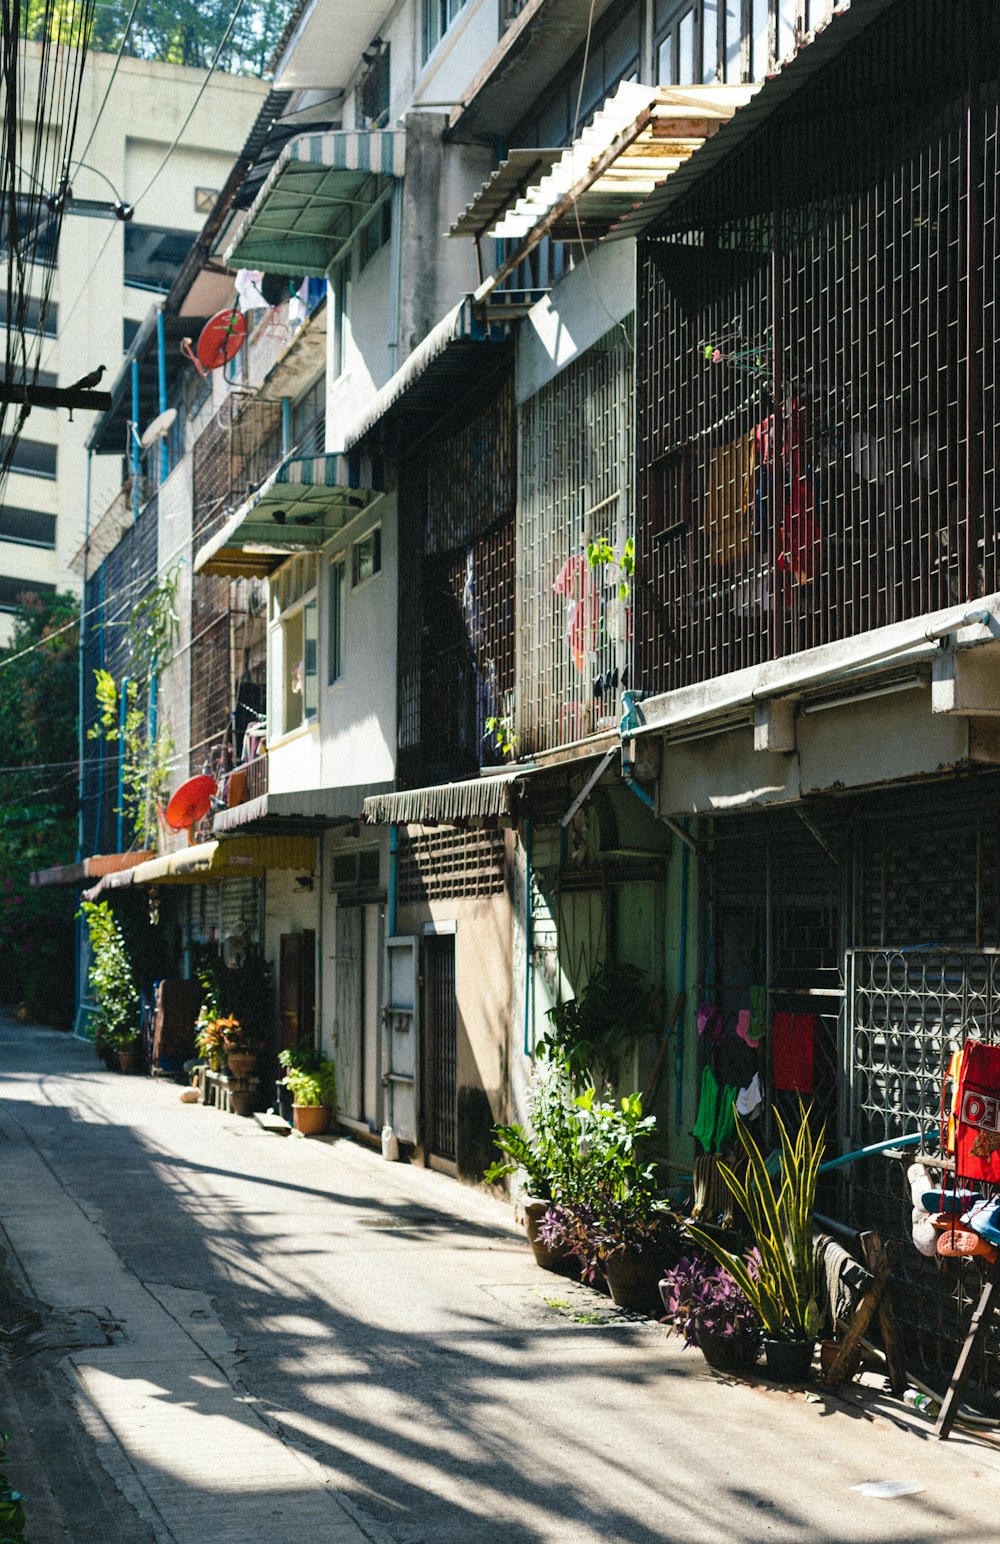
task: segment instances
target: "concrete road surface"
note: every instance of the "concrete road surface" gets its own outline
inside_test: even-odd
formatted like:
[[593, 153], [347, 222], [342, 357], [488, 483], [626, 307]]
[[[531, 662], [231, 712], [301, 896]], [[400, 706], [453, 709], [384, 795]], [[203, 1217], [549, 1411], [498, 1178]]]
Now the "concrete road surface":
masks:
[[[564, 1544], [604, 1542], [697, 1544], [898, 1544], [935, 1539], [967, 1544], [996, 1537], [1000, 1484], [998, 1450], [959, 1440], [945, 1445], [839, 1400], [726, 1379], [651, 1322], [619, 1323], [603, 1298], [537, 1270], [504, 1205], [435, 1174], [390, 1164], [354, 1143], [269, 1137], [252, 1121], [181, 1103], [176, 1085], [104, 1072], [89, 1047], [60, 1034], [0, 1021], [0, 1212], [6, 1268], [0, 1279], [0, 1422], [13, 1430], [13, 1474], [28, 1493], [32, 1544], [229, 1544]], [[874, 1499], [852, 1487], [882, 1480], [917, 1482], [924, 1488], [903, 1498]]]

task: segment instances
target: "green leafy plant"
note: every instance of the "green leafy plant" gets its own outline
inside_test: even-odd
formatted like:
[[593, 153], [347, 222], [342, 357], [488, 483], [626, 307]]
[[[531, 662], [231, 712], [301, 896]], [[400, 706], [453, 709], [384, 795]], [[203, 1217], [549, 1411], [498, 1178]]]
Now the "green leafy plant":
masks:
[[631, 591], [631, 580], [634, 573], [635, 561], [634, 539], [630, 536], [625, 539], [620, 553], [607, 537], [602, 536], [587, 544], [586, 553], [589, 564], [592, 569], [602, 566], [617, 566], [619, 574], [618, 597], [623, 602], [628, 601]]
[[335, 1063], [331, 1060], [321, 1060], [315, 1069], [292, 1066], [285, 1064], [287, 1068], [283, 1081], [290, 1090], [295, 1104], [302, 1106], [327, 1106], [333, 1108], [336, 1103], [336, 1086]]
[[514, 728], [512, 716], [506, 714], [489, 716], [485, 721], [484, 741], [490, 742], [497, 753], [503, 758], [515, 759], [517, 754], [518, 736]]
[[755, 1309], [766, 1337], [775, 1340], [813, 1340], [819, 1327], [813, 1263], [813, 1216], [819, 1169], [823, 1157], [825, 1125], [814, 1139], [809, 1120], [810, 1110], [800, 1107], [799, 1125], [793, 1136], [775, 1111], [781, 1142], [780, 1180], [771, 1179], [763, 1154], [744, 1122], [736, 1116], [737, 1134], [749, 1161], [744, 1179], [727, 1166], [719, 1164], [721, 1174], [749, 1223], [756, 1254], [750, 1262], [731, 1251], [694, 1223], [687, 1223], [687, 1231], [697, 1244], [729, 1273]]
[[135, 982], [132, 964], [120, 926], [107, 901], [82, 903], [82, 911], [87, 924], [92, 956], [89, 979], [97, 1005], [96, 1032], [98, 1043], [114, 1050], [128, 1050], [135, 1046], [140, 1035], [139, 1016], [141, 1001]]
[[576, 1192], [585, 1160], [580, 1148], [582, 1129], [579, 1109], [573, 1098], [570, 1080], [565, 1065], [554, 1058], [536, 1062], [528, 1098], [530, 1129], [519, 1123], [494, 1126], [494, 1142], [504, 1156], [486, 1170], [484, 1177], [488, 1183], [495, 1183], [521, 1170], [532, 1198], [549, 1201], [558, 1193]]
[[547, 1012], [552, 1028], [538, 1044], [541, 1052], [568, 1064], [575, 1087], [584, 1088], [590, 1083], [617, 1083], [623, 1053], [631, 1049], [656, 1028], [653, 1015], [657, 994], [641, 969], [608, 959], [595, 970], [585, 988], [577, 997], [556, 1005]]
[[[0, 1544], [25, 1544], [25, 1515], [22, 1495], [12, 1487], [5, 1473], [0, 1469]], [[0, 1465], [5, 1465], [8, 1461], [7, 1449], [10, 1435], [7, 1431], [0, 1430]]]

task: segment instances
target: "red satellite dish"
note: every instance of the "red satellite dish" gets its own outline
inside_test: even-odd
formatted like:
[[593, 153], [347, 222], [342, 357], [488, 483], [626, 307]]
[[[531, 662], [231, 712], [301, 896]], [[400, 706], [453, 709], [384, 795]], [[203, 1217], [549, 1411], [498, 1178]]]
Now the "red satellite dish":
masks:
[[208, 371], [220, 368], [232, 359], [239, 351], [247, 335], [247, 316], [235, 308], [227, 308], [213, 315], [203, 328], [198, 340], [196, 352], [199, 361]]
[[165, 819], [173, 830], [188, 829], [189, 843], [193, 843], [193, 826], [209, 812], [216, 787], [215, 779], [209, 775], [203, 774], [189, 779], [171, 797], [165, 812]]

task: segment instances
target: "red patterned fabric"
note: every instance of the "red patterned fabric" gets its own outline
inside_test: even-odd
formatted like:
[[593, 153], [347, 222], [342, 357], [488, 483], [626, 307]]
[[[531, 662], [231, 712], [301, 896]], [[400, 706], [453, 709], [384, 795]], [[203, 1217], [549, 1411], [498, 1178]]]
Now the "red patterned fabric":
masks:
[[963, 1049], [956, 1105], [955, 1140], [956, 1176], [995, 1184], [1000, 1183], [1000, 1046], [988, 1045], [978, 1041], [968, 1041]]
[[772, 1018], [772, 1065], [775, 1090], [811, 1095], [813, 1089], [813, 1060], [815, 1029], [815, 1015], [778, 1012]]

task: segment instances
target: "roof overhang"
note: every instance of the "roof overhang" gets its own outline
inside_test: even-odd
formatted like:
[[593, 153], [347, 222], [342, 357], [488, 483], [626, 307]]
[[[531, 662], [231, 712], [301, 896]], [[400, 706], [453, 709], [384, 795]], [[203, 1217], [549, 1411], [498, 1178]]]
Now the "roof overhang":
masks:
[[129, 870], [153, 857], [150, 852], [145, 850], [136, 852], [93, 855], [75, 863], [51, 867], [45, 870], [32, 872], [30, 876], [30, 884], [33, 888], [77, 885], [91, 879], [98, 879], [110, 874]]
[[217, 813], [213, 821], [213, 832], [224, 833], [252, 829], [259, 832], [316, 831], [359, 820], [366, 800], [391, 792], [391, 783], [370, 784], [320, 788], [291, 792], [269, 792]]
[[195, 555], [194, 572], [232, 577], [266, 577], [292, 555], [321, 548], [351, 519], [382, 496], [380, 490], [360, 486], [344, 455], [333, 453], [317, 456], [288, 458]]
[[485, 181], [477, 194], [450, 228], [448, 234], [452, 237], [481, 237], [503, 218], [527, 187], [539, 181], [548, 174], [563, 155], [562, 149], [522, 148], [509, 151], [507, 156]]
[[379, 794], [364, 801], [364, 817], [367, 823], [377, 825], [495, 821], [513, 822], [517, 817], [519, 786], [534, 769], [518, 767], [472, 779], [417, 789]]
[[[269, 869], [279, 868], [314, 872], [317, 864], [316, 838], [302, 835], [290, 836], [259, 835], [220, 841], [210, 841], [183, 848], [142, 863], [127, 872], [127, 883], [139, 885], [220, 883], [230, 879], [258, 878]], [[84, 897], [91, 900], [105, 890], [121, 887], [126, 881], [125, 875], [108, 875]]]
[[[482, 227], [480, 234], [519, 243], [494, 276], [477, 293], [478, 300], [503, 281], [544, 238], [593, 241], [618, 233], [615, 227], [679, 169], [760, 90], [756, 85], [734, 86], [649, 87], [628, 82], [621, 84], [580, 135], [540, 180], [527, 188], [500, 219]], [[475, 220], [476, 200], [463, 217], [469, 224]], [[486, 205], [491, 199], [488, 183], [479, 197]]]
[[505, 321], [488, 321], [481, 318], [470, 295], [457, 304], [427, 335], [345, 432], [344, 443], [349, 451], [390, 415], [405, 414], [425, 425], [433, 423], [462, 396], [463, 383], [471, 388], [482, 381], [489, 362], [502, 366], [510, 350], [497, 347], [508, 343], [510, 325]]
[[612, 0], [527, 0], [465, 92], [463, 101], [451, 112], [449, 136], [461, 141], [493, 140], [506, 134], [519, 122], [551, 83], [554, 60], [569, 60], [608, 8]]
[[284, 398], [297, 399], [312, 385], [325, 368], [327, 344], [327, 303], [325, 297], [310, 316], [296, 329], [287, 345], [266, 376], [257, 394], [258, 400], [280, 401]]
[[334, 5], [328, 0], [307, 0], [295, 7], [270, 63], [276, 87], [302, 89], [313, 87], [346, 88], [356, 69], [362, 52], [378, 33], [391, 7], [380, 0], [338, 0]]
[[[139, 387], [138, 420], [140, 433], [160, 412], [160, 364], [157, 334], [157, 319], [163, 309], [157, 306], [148, 313], [135, 336], [111, 388], [112, 404], [96, 421], [86, 441], [87, 449], [98, 454], [130, 455], [130, 424], [133, 420], [132, 363], [137, 362]], [[190, 367], [180, 348], [182, 340], [189, 336], [196, 339], [208, 316], [176, 315], [163, 311], [164, 345], [163, 366], [167, 396], [171, 396], [178, 379]]]
[[324, 277], [341, 249], [377, 213], [394, 179], [402, 178], [405, 164], [405, 132], [400, 130], [339, 131], [298, 135], [284, 146], [253, 203], [236, 228], [224, 259], [227, 267], [260, 269], [271, 274]]

